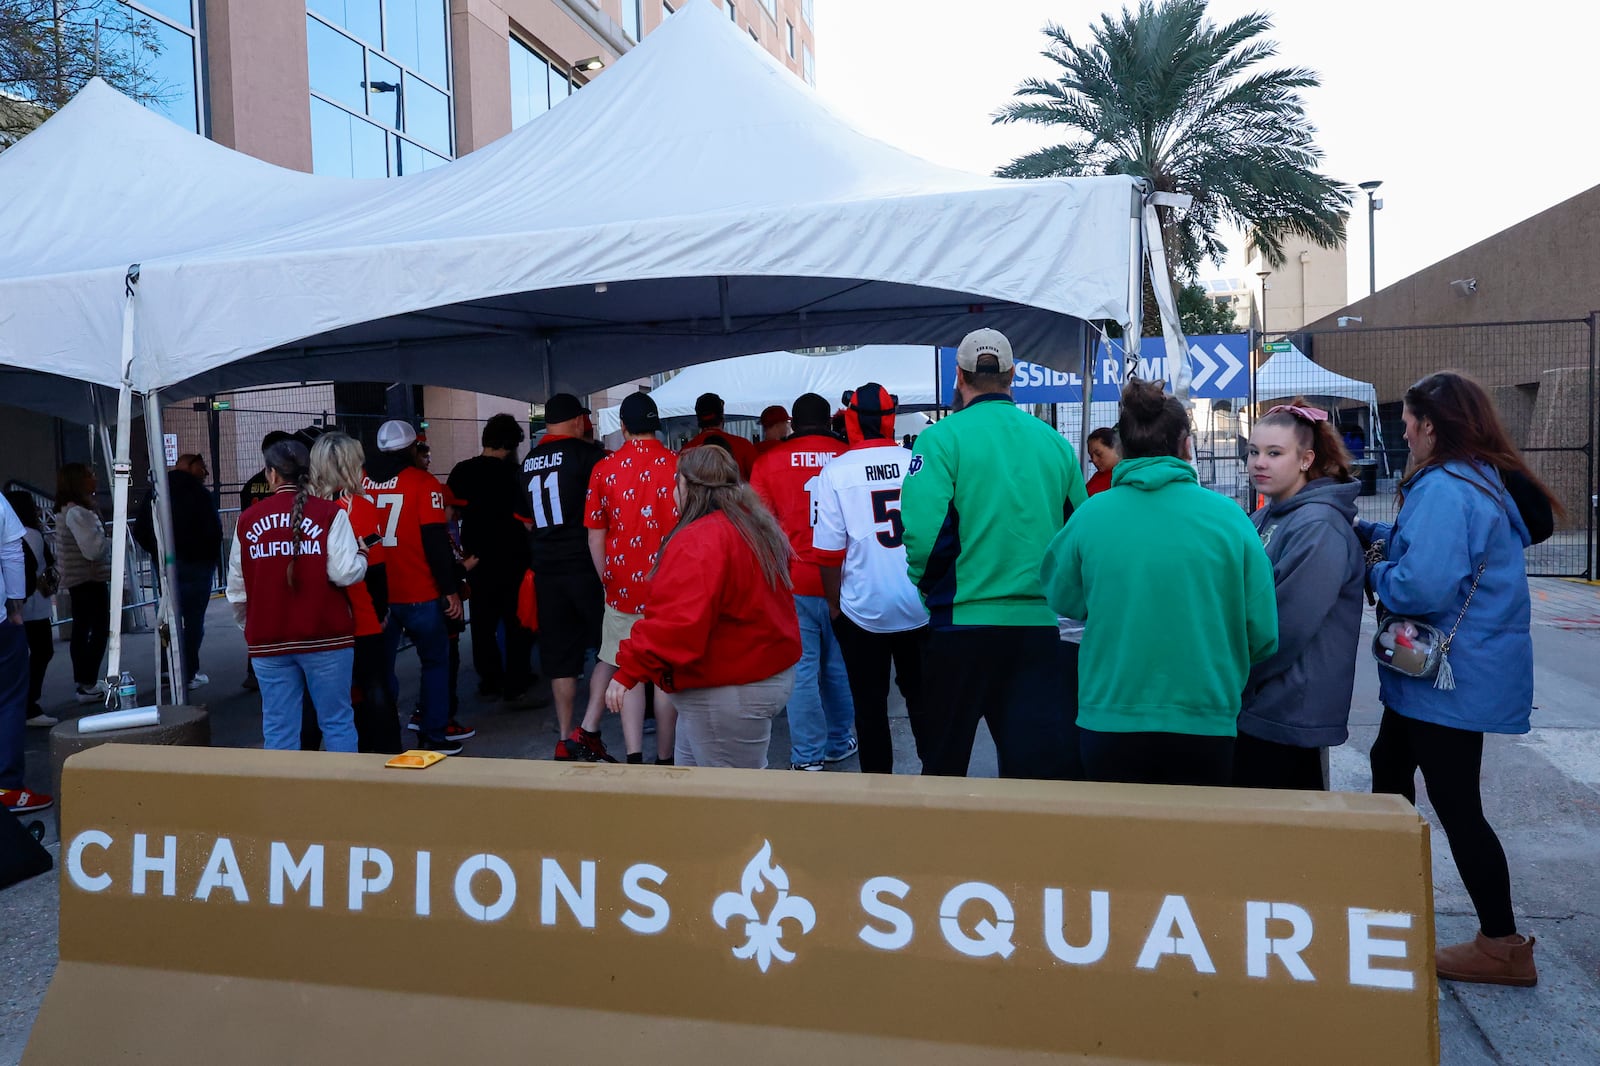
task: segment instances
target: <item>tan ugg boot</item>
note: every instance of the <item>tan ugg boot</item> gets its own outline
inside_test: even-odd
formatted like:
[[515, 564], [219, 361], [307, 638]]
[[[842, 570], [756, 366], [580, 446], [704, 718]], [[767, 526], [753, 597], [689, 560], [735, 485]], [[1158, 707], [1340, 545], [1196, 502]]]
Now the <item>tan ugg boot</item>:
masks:
[[1473, 941], [1442, 948], [1436, 954], [1436, 966], [1438, 977], [1443, 980], [1530, 987], [1538, 983], [1533, 951], [1535, 938], [1518, 934], [1500, 938], [1489, 938], [1480, 932]]

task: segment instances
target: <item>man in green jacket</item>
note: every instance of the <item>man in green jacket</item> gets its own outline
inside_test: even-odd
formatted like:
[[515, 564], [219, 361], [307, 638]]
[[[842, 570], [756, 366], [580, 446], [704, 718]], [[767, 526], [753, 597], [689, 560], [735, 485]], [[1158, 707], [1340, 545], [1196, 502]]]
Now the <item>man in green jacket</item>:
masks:
[[957, 349], [957, 411], [919, 434], [903, 486], [902, 513], [908, 572], [930, 611], [930, 635], [925, 651], [924, 684], [928, 737], [924, 774], [966, 775], [979, 718], [985, 720], [997, 747], [1001, 777], [1071, 779], [1081, 777], [1076, 721], [1077, 646], [1060, 640], [1056, 616], [1045, 601], [1038, 574], [1045, 547], [1087, 497], [1081, 471], [1071, 445], [1052, 427], [1018, 409], [1010, 396], [1014, 362], [1010, 341], [998, 331], [985, 328], [968, 334]]

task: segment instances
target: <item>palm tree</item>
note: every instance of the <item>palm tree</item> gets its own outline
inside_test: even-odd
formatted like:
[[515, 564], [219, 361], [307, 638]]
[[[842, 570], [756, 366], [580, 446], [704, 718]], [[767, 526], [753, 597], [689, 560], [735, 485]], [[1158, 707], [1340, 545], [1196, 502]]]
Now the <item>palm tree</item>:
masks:
[[1141, 0], [1135, 12], [1124, 7], [1119, 20], [1106, 13], [1091, 31], [1093, 44], [1079, 45], [1060, 25], [1049, 23], [1043, 31], [1051, 43], [1043, 54], [1062, 69], [1057, 80], [1027, 79], [994, 118], [995, 123], [1034, 122], [1062, 128], [1071, 139], [1015, 159], [996, 173], [1005, 178], [1126, 174], [1148, 179], [1156, 190], [1192, 195], [1193, 207], [1163, 222], [1164, 239], [1178, 273], [1194, 278], [1203, 260], [1221, 261], [1226, 251], [1217, 231], [1224, 221], [1245, 228], [1249, 252], [1259, 250], [1274, 267], [1283, 263], [1282, 238], [1293, 233], [1327, 248], [1343, 242], [1350, 189], [1315, 169], [1321, 158], [1298, 92], [1319, 85], [1317, 73], [1303, 68], [1258, 69], [1278, 51], [1275, 43], [1261, 37], [1272, 28], [1269, 16], [1256, 12], [1219, 27], [1206, 17], [1206, 0]]

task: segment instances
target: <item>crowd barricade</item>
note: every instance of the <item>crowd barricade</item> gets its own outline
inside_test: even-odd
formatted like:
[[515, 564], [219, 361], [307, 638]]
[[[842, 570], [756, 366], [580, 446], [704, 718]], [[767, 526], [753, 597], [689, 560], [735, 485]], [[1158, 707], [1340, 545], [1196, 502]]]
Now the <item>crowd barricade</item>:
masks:
[[59, 963], [23, 1059], [26, 1064], [122, 1061], [269, 1063], [757, 1062], [1102, 1063], [1436, 1063], [1438, 1043], [1428, 827], [1399, 797], [453, 759], [419, 770], [385, 768], [382, 756], [104, 745], [66, 763]]

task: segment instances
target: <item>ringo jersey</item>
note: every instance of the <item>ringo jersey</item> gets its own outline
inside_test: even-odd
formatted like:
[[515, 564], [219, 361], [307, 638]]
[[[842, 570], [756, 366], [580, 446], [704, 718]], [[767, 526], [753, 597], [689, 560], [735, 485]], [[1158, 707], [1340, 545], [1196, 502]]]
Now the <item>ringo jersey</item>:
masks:
[[904, 477], [913, 453], [887, 440], [863, 441], [830, 462], [820, 473], [816, 496], [818, 517], [812, 533], [816, 559], [843, 568], [840, 596], [840, 609], [861, 628], [871, 633], [893, 633], [919, 628], [930, 620], [920, 595], [907, 573], [900, 502]]
[[656, 439], [629, 440], [594, 469], [588, 489], [585, 526], [606, 531], [605, 567], [601, 575], [608, 606], [625, 614], [642, 614], [648, 594], [651, 575], [662, 542], [675, 526], [679, 516], [674, 497], [678, 456]]

